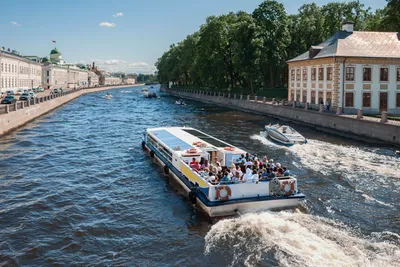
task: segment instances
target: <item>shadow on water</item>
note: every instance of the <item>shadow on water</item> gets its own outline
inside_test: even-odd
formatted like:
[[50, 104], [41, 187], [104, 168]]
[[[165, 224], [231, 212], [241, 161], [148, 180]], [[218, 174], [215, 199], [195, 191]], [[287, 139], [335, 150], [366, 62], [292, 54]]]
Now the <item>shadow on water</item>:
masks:
[[[259, 137], [258, 133], [266, 123], [279, 121], [269, 117], [187, 100], [187, 106], [174, 105], [176, 98], [163, 95], [157, 99], [144, 99], [139, 88], [109, 89], [114, 99], [104, 99], [105, 91], [83, 96], [27, 125], [20, 130], [0, 139], [0, 187], [2, 191], [0, 203], [0, 265], [86, 265], [95, 263], [101, 265], [174, 266], [257, 266], [280, 265], [319, 266], [331, 263], [337, 266], [366, 266], [399, 265], [399, 204], [400, 160], [390, 156], [390, 150], [384, 146], [376, 146], [324, 133], [302, 125], [291, 124], [310, 140], [308, 145], [289, 148], [281, 147]], [[194, 127], [249, 151], [268, 156], [287, 166], [298, 179], [301, 188], [308, 198], [296, 211], [257, 213], [212, 221], [190, 203], [185, 193], [173, 179], [164, 175], [161, 169], [140, 148], [142, 132], [149, 127], [184, 125]]]

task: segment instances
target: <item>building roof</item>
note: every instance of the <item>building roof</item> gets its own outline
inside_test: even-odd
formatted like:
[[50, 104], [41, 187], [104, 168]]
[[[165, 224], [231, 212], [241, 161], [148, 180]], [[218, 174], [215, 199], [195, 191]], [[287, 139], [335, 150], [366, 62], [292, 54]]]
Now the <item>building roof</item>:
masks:
[[62, 54], [56, 49], [58, 48], [53, 48], [55, 49], [51, 50], [50, 54]]
[[[400, 34], [396, 32], [369, 32], [357, 31], [351, 32], [339, 31], [325, 41], [317, 45], [318, 48], [322, 48], [318, 54], [314, 56], [314, 59], [330, 57], [363, 57], [386, 58], [400, 58]], [[309, 51], [304, 53], [288, 61], [288, 62], [292, 62], [305, 60], [309, 60]]]

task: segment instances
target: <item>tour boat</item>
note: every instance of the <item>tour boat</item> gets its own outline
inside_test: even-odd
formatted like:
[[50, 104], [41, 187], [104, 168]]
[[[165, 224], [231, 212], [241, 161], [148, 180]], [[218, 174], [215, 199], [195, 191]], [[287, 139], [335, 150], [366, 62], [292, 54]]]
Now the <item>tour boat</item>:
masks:
[[278, 124], [272, 125], [271, 124], [265, 126], [266, 131], [262, 131], [260, 132], [261, 136], [265, 137], [265, 138], [269, 137], [273, 140], [279, 143], [284, 145], [291, 146], [295, 144], [303, 144], [307, 143], [307, 141], [305, 137], [304, 137], [294, 129], [291, 127], [286, 125], [282, 125], [282, 126]]
[[274, 209], [296, 208], [305, 195], [298, 190], [297, 179], [291, 176], [277, 177], [270, 180], [240, 183], [216, 184], [208, 181], [197, 171], [190, 167], [189, 162], [194, 158], [199, 161], [202, 157], [210, 161], [216, 157], [221, 166], [230, 166], [238, 161], [241, 155], [247, 152], [193, 128], [179, 127], [164, 127], [160, 128], [149, 128], [144, 133], [142, 147], [149, 152], [151, 157], [156, 159], [163, 167], [165, 174], [171, 174], [176, 181], [184, 188], [193, 204], [197, 204], [211, 218], [217, 217], [230, 216], [243, 213]]

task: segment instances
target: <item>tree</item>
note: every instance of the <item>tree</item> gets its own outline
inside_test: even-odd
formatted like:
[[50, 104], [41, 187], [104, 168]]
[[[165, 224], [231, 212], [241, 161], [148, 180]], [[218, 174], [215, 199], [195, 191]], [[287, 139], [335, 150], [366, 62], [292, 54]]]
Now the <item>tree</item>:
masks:
[[274, 75], [280, 76], [279, 75], [282, 70], [284, 63], [287, 58], [286, 54], [290, 39], [288, 28], [289, 23], [287, 15], [283, 5], [273, 0], [266, 0], [255, 9], [253, 13], [253, 17], [255, 20], [257, 28], [256, 38], [261, 38], [260, 47], [257, 48], [261, 50], [260, 61], [260, 67], [263, 73], [264, 79], [264, 85], [272, 88], [275, 87], [275, 82]]

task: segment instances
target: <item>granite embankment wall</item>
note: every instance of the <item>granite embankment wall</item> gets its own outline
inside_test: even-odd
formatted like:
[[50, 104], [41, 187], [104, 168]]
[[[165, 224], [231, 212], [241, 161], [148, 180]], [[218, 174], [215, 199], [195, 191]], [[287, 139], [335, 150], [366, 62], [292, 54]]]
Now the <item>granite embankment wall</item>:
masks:
[[206, 94], [200, 91], [191, 91], [176, 89], [162, 89], [167, 93], [176, 96], [204, 102], [206, 102], [250, 112], [254, 112], [288, 120], [316, 127], [321, 127], [326, 128], [330, 132], [338, 134], [352, 134], [387, 142], [396, 146], [400, 146], [400, 126], [361, 119], [356, 119], [338, 115], [300, 109], [296, 109], [291, 107], [271, 104], [260, 102], [249, 101], [245, 96], [241, 100], [239, 97], [235, 98], [229, 98], [225, 96], [217, 96]]
[[132, 87], [132, 85], [127, 85], [125, 86], [115, 86], [86, 89], [79, 90], [71, 93], [48, 100], [44, 102], [33, 105], [27, 106], [23, 108], [4, 114], [0, 114], [0, 136], [4, 135], [22, 126], [28, 122], [33, 120], [41, 116], [62, 105], [67, 103], [76, 98], [85, 94], [107, 90], [111, 89], [118, 88]]

